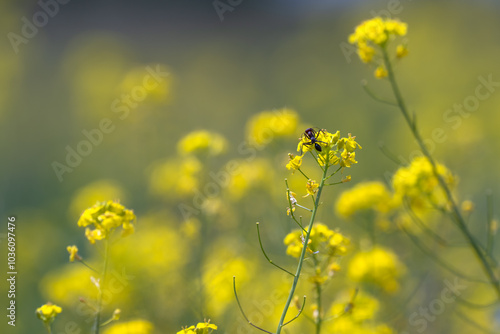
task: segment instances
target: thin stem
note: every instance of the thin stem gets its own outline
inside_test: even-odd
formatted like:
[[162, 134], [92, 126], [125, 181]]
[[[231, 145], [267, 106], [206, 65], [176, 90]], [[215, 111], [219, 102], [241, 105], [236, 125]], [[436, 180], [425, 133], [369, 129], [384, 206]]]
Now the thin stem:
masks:
[[[318, 316], [315, 319], [315, 324], [316, 334], [320, 334], [321, 330], [322, 320], [322, 302], [321, 298], [322, 292], [322, 288], [321, 283], [317, 282], [315, 283], [316, 293], [316, 300]], [[318, 260], [316, 256], [313, 256], [314, 263], [316, 268], [319, 265]]]
[[100, 282], [99, 283], [97, 310], [94, 325], [94, 334], [99, 334], [100, 323], [100, 319], [102, 311], [103, 287], [104, 289], [105, 284], [105, 280], [107, 271], [108, 263], [109, 241], [108, 237], [104, 241], [105, 244], [104, 261], [103, 269]]
[[498, 297], [500, 300], [500, 284], [487, 259], [484, 252], [476, 242], [467, 227], [465, 220], [464, 220], [447, 184], [438, 172], [436, 163], [425, 145], [417, 128], [416, 123], [410, 116], [401, 94], [395, 78], [395, 75], [386, 48], [382, 47], [383, 58], [386, 66], [390, 83], [399, 107], [414, 137], [418, 143], [422, 152], [431, 164], [434, 176], [436, 177], [440, 186], [444, 192], [447, 200], [451, 207], [452, 215], [455, 219], [456, 224], [469, 244], [475, 254]]
[[266, 333], [271, 334], [275, 334], [259, 327], [250, 322], [243, 310], [238, 297], [237, 294], [236, 289], [235, 276], [233, 276], [233, 288], [235, 297], [240, 310], [243, 316], [248, 323], [255, 328]]
[[306, 252], [309, 239], [319, 205], [321, 196], [328, 170], [328, 165], [325, 165], [325, 168], [323, 170], [323, 174], [316, 198], [315, 205], [312, 213], [306, 235], [304, 239], [302, 250], [293, 283], [279, 322], [276, 334], [280, 334], [283, 327], [285, 323], [285, 317], [293, 297], [296, 288], [298, 284], [299, 279]]
[[452, 267], [442, 260], [435, 255], [432, 250], [429, 250], [424, 244], [419, 241], [417, 237], [408, 231], [404, 226], [400, 224], [399, 226], [402, 231], [406, 234], [415, 245], [419, 249], [430, 258], [445, 269], [446, 269], [455, 275], [467, 281], [480, 283], [489, 284], [489, 282], [466, 276], [460, 272], [456, 269]]
[[309, 179], [309, 178], [300, 168], [296, 169], [307, 179]]
[[306, 300], [306, 296], [304, 295], [303, 303], [302, 306], [296, 316], [287, 322], [282, 326], [284, 326], [290, 323], [298, 318], [302, 312], [305, 306]]
[[98, 273], [98, 271], [89, 265], [82, 259], [83, 260], [79, 260], [80, 263], [91, 270], [97, 273]]
[[495, 232], [493, 226], [493, 197], [492, 193], [488, 190], [487, 197], [487, 239], [486, 252], [491, 256], [493, 253]]
[[278, 265], [273, 262], [267, 255], [263, 247], [260, 234], [260, 230], [259, 225], [260, 225], [258, 222], [256, 223], [259, 242], [262, 252], [266, 258], [269, 262], [271, 264], [294, 277], [294, 274], [285, 269]]
[[382, 98], [381, 98], [375, 94], [368, 88], [368, 84], [366, 80], [362, 80], [361, 84], [366, 93], [373, 99], [379, 102], [387, 104], [393, 106], [397, 106], [397, 104], [395, 102], [386, 100]]

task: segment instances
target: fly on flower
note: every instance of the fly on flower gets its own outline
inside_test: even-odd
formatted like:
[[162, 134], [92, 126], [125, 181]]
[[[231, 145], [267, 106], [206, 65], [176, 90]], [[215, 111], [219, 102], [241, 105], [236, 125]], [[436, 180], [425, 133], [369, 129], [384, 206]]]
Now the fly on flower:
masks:
[[327, 144], [326, 142], [319, 140], [320, 136], [325, 134], [323, 130], [319, 130], [321, 129], [316, 130], [313, 128], [309, 128], [305, 130], [300, 139], [301, 139], [300, 146], [301, 144], [300, 151], [300, 155], [302, 155], [303, 151], [302, 152], [303, 148], [304, 145], [309, 146], [314, 146], [315, 149], [319, 152], [323, 151], [322, 150], [320, 143]]

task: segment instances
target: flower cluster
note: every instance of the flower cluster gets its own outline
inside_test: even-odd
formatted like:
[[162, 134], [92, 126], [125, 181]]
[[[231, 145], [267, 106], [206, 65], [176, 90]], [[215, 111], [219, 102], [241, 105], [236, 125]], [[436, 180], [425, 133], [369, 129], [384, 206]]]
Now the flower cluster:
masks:
[[183, 329], [180, 331], [176, 333], [178, 334], [209, 334], [213, 332], [215, 330], [217, 330], [217, 326], [213, 324], [210, 324], [210, 320], [206, 321], [202, 322], [204, 323], [199, 323], [195, 326], [191, 326]]
[[[422, 210], [429, 206], [437, 206], [441, 207], [445, 206], [447, 202], [444, 192], [439, 186], [439, 182], [434, 173], [431, 162], [426, 157], [418, 157], [413, 160], [409, 166], [398, 169], [394, 175], [392, 182], [395, 193], [397, 199], [402, 200], [404, 199], [409, 201], [409, 205], [414, 209], [418, 210]], [[436, 166], [438, 174], [451, 189], [457, 181], [452, 173], [443, 165], [437, 164]]]
[[[350, 243], [349, 239], [338, 232], [331, 230], [325, 225], [321, 223], [316, 223], [312, 228], [308, 242], [307, 251], [310, 253], [314, 253], [318, 252], [321, 254], [325, 254], [329, 256], [340, 256], [345, 254], [347, 250], [346, 246]], [[298, 258], [302, 252], [303, 246], [303, 230], [295, 230], [287, 235], [284, 240], [284, 244], [288, 246], [286, 251], [288, 255]]]
[[201, 153], [205, 153], [212, 156], [216, 156], [222, 154], [226, 149], [228, 144], [226, 139], [222, 135], [205, 130], [200, 130], [198, 131], [194, 131], [190, 133], [185, 136], [179, 141], [177, 146], [179, 153], [184, 155], [189, 154]]
[[[78, 222], [78, 226], [82, 227], [86, 227], [85, 234], [90, 243], [94, 244], [96, 240], [107, 239], [118, 227], [122, 226], [122, 237], [134, 233], [134, 224], [136, 217], [131, 209], [129, 210], [119, 203], [114, 201], [109, 201], [107, 202], [101, 202], [88, 209], [83, 212]], [[92, 225], [93, 229], [88, 226]]]
[[264, 111], [252, 117], [247, 124], [247, 135], [250, 144], [257, 147], [264, 146], [270, 143], [275, 137], [290, 136], [294, 134], [297, 128], [299, 120], [299, 117], [296, 111], [285, 108], [284, 109], [269, 111]]
[[388, 293], [396, 292], [399, 288], [398, 278], [406, 272], [406, 268], [398, 259], [396, 255], [392, 251], [379, 247], [375, 247], [369, 251], [359, 252], [351, 259], [348, 270], [348, 276], [355, 282], [363, 282], [372, 284], [381, 288]]
[[331, 133], [324, 129], [317, 131], [313, 129], [307, 129], [306, 131], [313, 131], [314, 137], [314, 141], [305, 134], [300, 137], [297, 149], [297, 151], [301, 154], [297, 156], [289, 153], [289, 161], [286, 167], [290, 170], [299, 170], [301, 166], [303, 157], [306, 152], [311, 152], [316, 151], [317, 155], [316, 159], [320, 166], [329, 166], [338, 165], [341, 167], [351, 167], [351, 165], [357, 163], [355, 159], [355, 150], [358, 148], [362, 148], [355, 140], [356, 137], [350, 134], [346, 137], [340, 138], [340, 130], [335, 133]]
[[336, 203], [336, 212], [341, 216], [345, 218], [349, 218], [359, 211], [374, 210], [381, 213], [388, 212], [393, 206], [393, 200], [390, 192], [382, 182], [375, 181], [373, 182], [361, 182], [351, 189], [345, 191], [341, 194]]
[[[380, 17], [375, 17], [375, 18], [365, 21], [356, 27], [354, 33], [349, 36], [349, 43], [357, 45], [357, 54], [364, 63], [369, 63], [373, 62], [374, 58], [377, 54], [377, 48], [385, 48], [390, 40], [397, 36], [405, 36], [407, 32], [407, 24], [396, 20], [388, 19], [384, 19]], [[395, 51], [396, 58], [402, 58], [408, 54], [408, 50], [405, 44], [398, 44]], [[388, 73], [384, 66], [379, 61], [379, 65], [375, 71], [375, 77], [380, 78], [386, 77]]]

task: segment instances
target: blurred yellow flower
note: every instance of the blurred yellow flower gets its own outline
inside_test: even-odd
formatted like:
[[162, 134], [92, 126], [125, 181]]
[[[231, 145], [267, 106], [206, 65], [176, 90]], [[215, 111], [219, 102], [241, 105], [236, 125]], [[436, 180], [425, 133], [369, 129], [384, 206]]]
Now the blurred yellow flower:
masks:
[[408, 55], [409, 52], [407, 47], [405, 45], [401, 44], [396, 47], [396, 54], [397, 58], [402, 58]]
[[368, 251], [359, 252], [350, 260], [348, 271], [348, 277], [354, 281], [368, 283], [378, 286], [388, 293], [393, 293], [399, 290], [399, 286], [398, 280], [406, 271], [406, 267], [400, 262], [395, 253], [387, 249], [386, 249], [377, 246]]
[[235, 165], [236, 167], [231, 173], [231, 179], [229, 185], [226, 189], [230, 196], [230, 200], [240, 200], [246, 193], [252, 189], [263, 187], [268, 187], [272, 191], [276, 190], [272, 187], [273, 181], [273, 167], [268, 160], [259, 158], [249, 162], [245, 160], [238, 161]]
[[[349, 239], [338, 232], [329, 229], [325, 224], [319, 223], [315, 223], [311, 231], [308, 243], [307, 251], [311, 253], [319, 252], [321, 255], [338, 256], [344, 255], [347, 250], [346, 246], [350, 243]], [[291, 256], [298, 258], [302, 252], [304, 239], [303, 238], [303, 230], [294, 230], [287, 235], [284, 240], [284, 243], [287, 247], [286, 253]]]
[[[126, 72], [118, 87], [117, 95], [121, 97], [121, 94], [131, 94], [135, 101], [140, 103], [149, 102], [169, 102], [172, 97], [172, 75], [161, 75], [161, 77], [157, 75], [151, 75], [151, 69], [154, 69], [161, 65], [155, 64], [144, 65], [133, 68]], [[167, 67], [161, 64], [162, 72], [168, 72]]]
[[177, 198], [180, 196], [186, 196], [193, 195], [195, 190], [199, 185], [199, 173], [202, 169], [202, 165], [196, 157], [192, 156], [181, 157], [183, 158], [176, 157], [153, 166], [150, 176], [150, 187], [151, 191], [154, 195], [163, 196], [169, 198]]
[[149, 334], [153, 333], [154, 326], [148, 321], [140, 319], [130, 321], [118, 323], [111, 325], [103, 331], [103, 334]]
[[357, 153], [353, 152], [351, 153], [346, 150], [344, 150], [341, 155], [342, 160], [340, 162], [340, 166], [349, 168], [352, 164], [356, 164], [357, 162], [355, 159], [355, 154]]
[[38, 308], [37, 307], [36, 313], [37, 317], [45, 323], [49, 323], [52, 322], [57, 315], [58, 314], [62, 312], [62, 308], [56, 305], [49, 302], [45, 304]]
[[197, 153], [206, 153], [209, 155], [214, 156], [219, 155], [225, 151], [228, 144], [226, 139], [221, 135], [217, 133], [206, 131], [208, 130], [198, 130], [190, 133], [183, 137], [178, 143], [177, 148], [179, 153], [183, 155]]
[[236, 276], [240, 285], [242, 285], [253, 277], [255, 266], [252, 262], [238, 255], [234, 250], [235, 246], [224, 245], [225, 241], [212, 246], [215, 251], [209, 252], [211, 256], [207, 260], [203, 269], [202, 280], [205, 304], [207, 312], [215, 317], [222, 317], [227, 308], [232, 306], [234, 301], [234, 294], [232, 288], [232, 277]]
[[[106, 202], [101, 202], [88, 209], [83, 212], [78, 222], [78, 226], [82, 227], [86, 227], [85, 234], [90, 243], [94, 244], [96, 240], [101, 240], [109, 237], [116, 228], [122, 226], [124, 232], [122, 235], [128, 235], [132, 229], [131, 224], [135, 222], [136, 218], [132, 210], [129, 210], [119, 203], [114, 201], [108, 201]], [[93, 225], [93, 231], [88, 227], [89, 225]]]
[[357, 44], [365, 47], [369, 43], [373, 43], [377, 45], [383, 45], [392, 36], [402, 36], [406, 35], [408, 25], [397, 20], [387, 19], [387, 20], [380, 17], [376, 17], [365, 21], [356, 27], [354, 33], [349, 36], [349, 42], [352, 44]]
[[[410, 166], [399, 168], [394, 175], [392, 182], [396, 197], [400, 200], [408, 200], [413, 209], [422, 210], [427, 209], [433, 206], [445, 206], [447, 202], [445, 194], [440, 187], [438, 179], [435, 177], [431, 163], [424, 157], [417, 157], [411, 162]], [[443, 165], [437, 164], [436, 168], [438, 173], [447, 185], [451, 188], [455, 185], [456, 180], [452, 173]]]
[[78, 260], [80, 260], [81, 259], [79, 255], [78, 254], [78, 249], [76, 245], [71, 245], [73, 246], [67, 246], [67, 250], [70, 256], [69, 255], [69, 260], [70, 262], [74, 262], [75, 258]]
[[273, 141], [275, 137], [290, 136], [296, 132], [299, 120], [299, 115], [293, 110], [285, 108], [277, 110], [269, 111], [264, 111], [251, 117], [247, 124], [247, 134], [250, 144], [256, 146], [264, 146]]
[[111, 180], [103, 179], [91, 183], [82, 188], [79, 189], [73, 197], [70, 206], [70, 214], [73, 216], [79, 216], [84, 209], [89, 207], [98, 202], [102, 202], [111, 199], [119, 199], [123, 200], [126, 199], [124, 189], [116, 182]]
[[388, 73], [384, 66], [381, 65], [377, 67], [374, 73], [374, 75], [377, 79], [381, 79], [387, 77]]
[[337, 214], [345, 218], [349, 218], [359, 211], [374, 210], [383, 213], [388, 212], [393, 206], [393, 200], [391, 195], [385, 186], [382, 182], [375, 181], [373, 182], [363, 182], [359, 183], [351, 189], [342, 192], [335, 205], [335, 209]]

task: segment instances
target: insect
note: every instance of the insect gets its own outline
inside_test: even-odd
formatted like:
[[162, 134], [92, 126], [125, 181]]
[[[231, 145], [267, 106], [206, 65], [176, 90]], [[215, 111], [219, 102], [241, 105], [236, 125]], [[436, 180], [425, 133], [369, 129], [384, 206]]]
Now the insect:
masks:
[[307, 138], [310, 142], [303, 142], [301, 148], [301, 156], [302, 154], [302, 149], [303, 145], [314, 145], [314, 148], [319, 152], [323, 151], [322, 150], [321, 145], [318, 143], [322, 143], [327, 144], [327, 143], [323, 141], [319, 141], [317, 138], [320, 133], [323, 133], [323, 130], [316, 130], [312, 128], [307, 128], [302, 135], [301, 139]]

